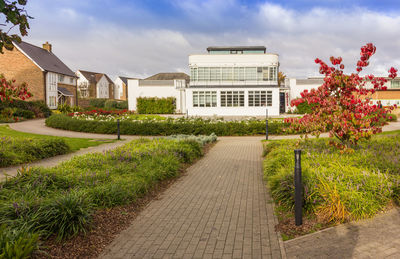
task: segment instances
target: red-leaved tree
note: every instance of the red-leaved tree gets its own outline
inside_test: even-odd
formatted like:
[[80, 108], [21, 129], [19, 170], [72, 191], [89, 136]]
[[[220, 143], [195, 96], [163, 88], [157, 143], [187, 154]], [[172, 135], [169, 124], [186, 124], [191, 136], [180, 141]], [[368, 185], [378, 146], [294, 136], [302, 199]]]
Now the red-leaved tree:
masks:
[[6, 79], [1, 73], [0, 75], [0, 101], [3, 102], [12, 102], [12, 99], [17, 98], [24, 100], [32, 96], [32, 95], [27, 89], [27, 84], [25, 83], [18, 85], [15, 84], [15, 80], [6, 80]]
[[[368, 75], [362, 78], [359, 74], [363, 69], [369, 65], [369, 59], [375, 53], [376, 48], [371, 42], [361, 48], [360, 59], [357, 63], [357, 67], [356, 72], [349, 75], [343, 73], [344, 66], [341, 57], [335, 58], [331, 56], [330, 60], [333, 66], [329, 66], [318, 58], [314, 61], [320, 65], [319, 72], [324, 75], [324, 82], [319, 88], [308, 91], [301, 92], [301, 98], [292, 101], [292, 106], [296, 106], [304, 102], [308, 102], [312, 107], [312, 112], [303, 116], [302, 118], [294, 118], [286, 119], [285, 122], [290, 123], [288, 131], [295, 132], [303, 132], [317, 136], [325, 131], [329, 131], [330, 137], [334, 137], [341, 142], [331, 142], [341, 148], [357, 145], [357, 142], [361, 139], [368, 139], [374, 134], [381, 132], [383, 126], [390, 112], [395, 107], [389, 107], [381, 108], [371, 103], [369, 96], [378, 90], [387, 90], [384, 85], [387, 81], [385, 78]], [[389, 71], [389, 77], [394, 79], [397, 75], [397, 70], [392, 67]]]

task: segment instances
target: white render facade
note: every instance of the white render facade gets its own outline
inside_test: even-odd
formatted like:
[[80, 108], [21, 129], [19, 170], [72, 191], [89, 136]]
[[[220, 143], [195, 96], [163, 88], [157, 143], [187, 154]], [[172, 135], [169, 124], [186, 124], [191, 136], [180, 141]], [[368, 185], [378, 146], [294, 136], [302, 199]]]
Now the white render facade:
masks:
[[[278, 85], [279, 56], [275, 54], [266, 53], [266, 48], [262, 46], [255, 46], [253, 47], [208, 47], [208, 54], [192, 55], [189, 56], [190, 80], [189, 86], [186, 90], [186, 107], [188, 115], [193, 116], [265, 116], [267, 108], [268, 110], [268, 115], [277, 116], [286, 110], [286, 105], [280, 108], [280, 103], [282, 92]], [[283, 102], [285, 99], [285, 93], [283, 93]]]
[[171, 97], [175, 98], [176, 102], [176, 113], [186, 113], [186, 106], [185, 91], [186, 81], [181, 79], [169, 80], [152, 80], [132, 79], [128, 79], [128, 106], [129, 110], [133, 111], [137, 111], [137, 98], [144, 97], [149, 97], [166, 98]]

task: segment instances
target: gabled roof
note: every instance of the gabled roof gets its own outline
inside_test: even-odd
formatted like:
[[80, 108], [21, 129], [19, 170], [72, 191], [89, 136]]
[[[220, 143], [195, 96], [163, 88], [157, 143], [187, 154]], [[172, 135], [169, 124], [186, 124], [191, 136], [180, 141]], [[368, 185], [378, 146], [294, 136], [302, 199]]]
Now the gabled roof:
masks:
[[138, 79], [136, 78], [132, 78], [120, 76], [119, 77], [123, 82], [126, 86], [128, 84], [128, 80], [131, 79]]
[[184, 79], [187, 81], [191, 80], [190, 79], [190, 76], [185, 73], [159, 73], [144, 79], [147, 80], [171, 80], [180, 79]]
[[54, 54], [42, 48], [23, 41], [19, 43], [14, 42], [14, 45], [37, 65], [42, 69], [42, 70], [61, 74], [73, 77], [76, 77], [75, 73], [69, 68]]
[[114, 83], [106, 74], [102, 73], [93, 72], [81, 70], [77, 70], [91, 83], [97, 84], [103, 76], [105, 76], [107, 80], [110, 84], [114, 84]]

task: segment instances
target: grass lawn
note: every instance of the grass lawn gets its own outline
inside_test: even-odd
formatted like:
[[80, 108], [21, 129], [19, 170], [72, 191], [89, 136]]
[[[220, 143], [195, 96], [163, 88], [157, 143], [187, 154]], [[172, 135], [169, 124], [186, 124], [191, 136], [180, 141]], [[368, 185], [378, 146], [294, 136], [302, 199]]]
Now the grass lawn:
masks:
[[[400, 131], [392, 131], [377, 135], [366, 141], [362, 142], [350, 152], [341, 152], [329, 144], [329, 139], [325, 138], [315, 139], [310, 139], [306, 142], [297, 140], [284, 140], [264, 142], [264, 175], [267, 181], [273, 198], [276, 204], [276, 213], [280, 222], [278, 228], [283, 234], [283, 239], [289, 239], [340, 223], [372, 217], [377, 214], [399, 204], [400, 198]], [[298, 227], [294, 226], [294, 176], [294, 149], [302, 149], [302, 175], [304, 196], [303, 201], [303, 226]]]
[[70, 148], [70, 151], [73, 152], [77, 151], [82, 148], [92, 147], [93, 146], [97, 146], [106, 143], [111, 143], [116, 141], [117, 140], [103, 139], [96, 139], [76, 138], [60, 137], [44, 135], [34, 134], [22, 132], [17, 131], [10, 129], [8, 125], [2, 125], [4, 126], [0, 126], [0, 136], [6, 136], [20, 138], [26, 138], [49, 139], [63, 139], [67, 144]]

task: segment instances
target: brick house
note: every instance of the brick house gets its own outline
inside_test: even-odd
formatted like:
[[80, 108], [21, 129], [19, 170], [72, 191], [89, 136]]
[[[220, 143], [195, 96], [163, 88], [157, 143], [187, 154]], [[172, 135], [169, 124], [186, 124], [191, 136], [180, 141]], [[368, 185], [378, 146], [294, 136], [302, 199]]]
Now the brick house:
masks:
[[77, 82], [78, 90], [78, 94], [80, 98], [101, 98], [114, 99], [114, 83], [107, 75], [103, 73], [92, 72], [81, 70], [77, 70], [76, 75], [78, 78]]
[[8, 79], [15, 79], [18, 85], [24, 82], [28, 84], [28, 90], [34, 95], [28, 100], [42, 100], [48, 105], [50, 109], [56, 109], [59, 104], [77, 105], [77, 78], [72, 70], [67, 67], [52, 51], [52, 45], [46, 42], [42, 48], [23, 41], [20, 43], [14, 43], [14, 49], [11, 51], [5, 50], [4, 54], [0, 55], [0, 72]]

